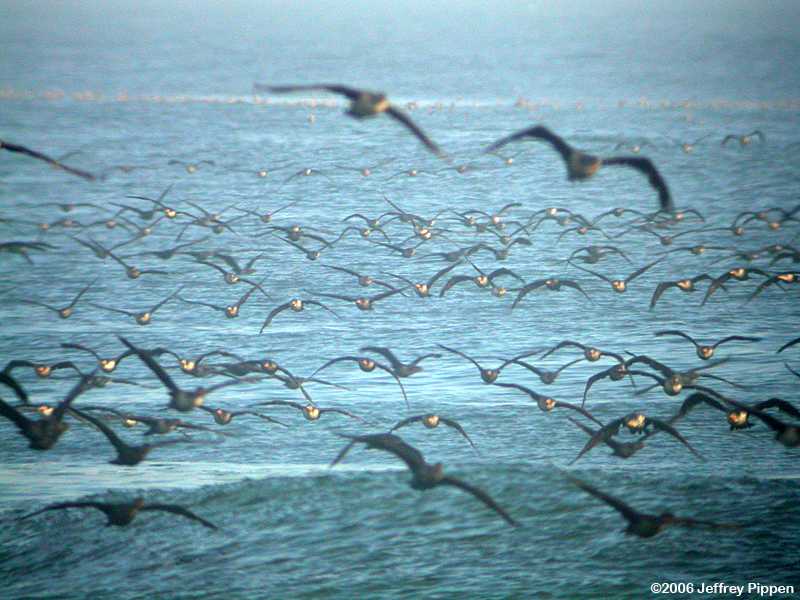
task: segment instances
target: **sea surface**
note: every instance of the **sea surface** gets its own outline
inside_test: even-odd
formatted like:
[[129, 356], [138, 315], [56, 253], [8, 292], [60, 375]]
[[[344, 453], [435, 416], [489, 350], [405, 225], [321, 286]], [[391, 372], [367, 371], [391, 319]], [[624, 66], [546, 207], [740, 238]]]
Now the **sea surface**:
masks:
[[[123, 350], [119, 335], [144, 348], [166, 347], [185, 357], [221, 348], [250, 360], [271, 360], [305, 378], [326, 361], [369, 345], [390, 347], [404, 361], [433, 352], [416, 375], [403, 379], [408, 407], [396, 382], [383, 372], [363, 373], [352, 363], [336, 363], [317, 376], [340, 387], [311, 382], [305, 386], [316, 405], [349, 410], [365, 421], [329, 412], [313, 423], [292, 407], [260, 407], [288, 428], [242, 415], [223, 428], [199, 410], [179, 417], [228, 433], [191, 432], [194, 443], [159, 447], [136, 468], [111, 465], [114, 451], [101, 434], [76, 420], [51, 451], [33, 451], [8, 420], [0, 421], [0, 598], [644, 598], [654, 582], [792, 585], [800, 592], [798, 450], [783, 448], [761, 421], [745, 431], [731, 433], [722, 412], [701, 406], [675, 425], [705, 461], [663, 432], [627, 461], [597, 447], [570, 466], [588, 437], [565, 417], [584, 418], [564, 407], [545, 414], [523, 393], [483, 383], [472, 363], [437, 346], [447, 344], [492, 367], [513, 356], [572, 340], [613, 352], [645, 354], [680, 371], [704, 366], [687, 340], [653, 334], [675, 328], [709, 343], [734, 334], [759, 338], [720, 345], [709, 373], [732, 381], [699, 380], [718, 392], [747, 403], [778, 396], [797, 404], [797, 380], [784, 363], [800, 370], [800, 347], [775, 351], [798, 334], [798, 284], [772, 285], [750, 300], [764, 277], [728, 282], [701, 306], [708, 281], [691, 294], [670, 289], [649, 309], [657, 283], [745, 266], [773, 273], [798, 268], [790, 259], [774, 263], [766, 246], [797, 244], [800, 224], [773, 210], [777, 230], [754, 218], [737, 237], [729, 229], [739, 213], [800, 205], [800, 6], [795, 2], [428, 3], [306, 2], [16, 2], [0, 1], [0, 137], [58, 157], [103, 177], [91, 183], [17, 154], [0, 153], [0, 241], [39, 240], [55, 247], [29, 256], [0, 253], [0, 366], [15, 358], [41, 363], [71, 360], [87, 373], [97, 365], [92, 355], [60, 346], [77, 342], [110, 356]], [[355, 296], [380, 292], [324, 265], [344, 267], [397, 283], [389, 273], [422, 282], [448, 264], [435, 254], [482, 241], [500, 248], [499, 236], [465, 227], [455, 212], [507, 210], [507, 232], [549, 206], [594, 218], [618, 206], [649, 213], [658, 209], [657, 194], [636, 170], [608, 167], [586, 182], [567, 182], [563, 163], [549, 145], [529, 140], [507, 145], [498, 156], [481, 153], [489, 142], [539, 122], [579, 148], [598, 155], [641, 153], [658, 165], [678, 208], [700, 211], [658, 235], [688, 232], [664, 247], [657, 235], [630, 228], [636, 214], [606, 217], [584, 236], [551, 219], [543, 222], [501, 262], [485, 251], [470, 257], [485, 272], [507, 266], [527, 282], [550, 277], [577, 280], [590, 299], [573, 289], [531, 292], [512, 310], [515, 291], [498, 298], [468, 282], [437, 294], [450, 275], [477, 273], [465, 262], [437, 282], [429, 299], [409, 291], [378, 301], [368, 313], [318, 292]], [[169, 187], [164, 203], [199, 215], [188, 201], [234, 221], [218, 235], [183, 216], [155, 224], [151, 234], [114, 251], [126, 256], [200, 239], [191, 249], [230, 253], [243, 263], [263, 253], [248, 278], [264, 285], [242, 307], [238, 319], [172, 298], [143, 326], [97, 305], [142, 312], [181, 288], [181, 297], [223, 306], [237, 302], [248, 285], [226, 285], [220, 273], [188, 256], [130, 258], [140, 268], [167, 271], [131, 280], [113, 259], [100, 260], [73, 237], [112, 245], [131, 239], [130, 231], [103, 227], [122, 203], [144, 209]], [[511, 527], [476, 499], [454, 487], [415, 492], [404, 464], [389, 454], [356, 446], [339, 466], [328, 468], [350, 434], [385, 432], [401, 419], [431, 412], [459, 421], [477, 449], [452, 429], [413, 424], [396, 432], [448, 472], [486, 490], [521, 526]], [[297, 224], [329, 241], [337, 238], [354, 212], [373, 218], [392, 210], [387, 199], [411, 213], [438, 220], [410, 260], [352, 230], [330, 247], [306, 238], [300, 243], [322, 252], [313, 262], [269, 229]], [[384, 92], [453, 158], [440, 161], [392, 118], [349, 119], [344, 98], [322, 92], [254, 95], [253, 84], [340, 83]], [[83, 394], [74, 405], [101, 405], [141, 415], [166, 415], [167, 392], [136, 357], [128, 357], [112, 375], [147, 387], [118, 382]], [[604, 423], [636, 410], [667, 421], [689, 393], [670, 398], [638, 376], [635, 383], [600, 381], [589, 390], [586, 408]], [[220, 527], [216, 532], [171, 514], [142, 512], [128, 528], [105, 527], [102, 512], [58, 509], [20, 522], [17, 518], [55, 502], [136, 498], [183, 505]], [[671, 528], [651, 540], [625, 536], [621, 514], [569, 482], [565, 470], [643, 511], [741, 525], [740, 529]], [[518, 364], [504, 368], [498, 381], [518, 383], [564, 402], [580, 405], [587, 379], [613, 361], [572, 364], [549, 386]], [[565, 262], [572, 252], [590, 244], [615, 244], [631, 261], [613, 255], [588, 268], [621, 279], [670, 250], [702, 243], [712, 248], [701, 255], [672, 251], [617, 295], [608, 283]], [[205, 404], [239, 411], [272, 399], [306, 403], [301, 393], [268, 378], [209, 393]], [[57, 403], [75, 383], [70, 369], [42, 378], [22, 367], [13, 372], [36, 403]], [[296, 297], [320, 301], [337, 314], [310, 305], [302, 312], [283, 311], [259, 334], [270, 310]], [[395, 220], [384, 227], [393, 243], [406, 247], [421, 242], [410, 225]], [[166, 354], [159, 359], [183, 388], [222, 381], [193, 379]], [[530, 364], [553, 370], [582, 355], [568, 347]], [[93, 281], [68, 320], [27, 300], [62, 306]], [[108, 421], [127, 441], [141, 443], [141, 431]], [[266, 224], [236, 208], [266, 213], [288, 205]], [[38, 226], [67, 217], [88, 227]], [[748, 145], [722, 139], [760, 131]], [[50, 203], [91, 203], [67, 213]]]

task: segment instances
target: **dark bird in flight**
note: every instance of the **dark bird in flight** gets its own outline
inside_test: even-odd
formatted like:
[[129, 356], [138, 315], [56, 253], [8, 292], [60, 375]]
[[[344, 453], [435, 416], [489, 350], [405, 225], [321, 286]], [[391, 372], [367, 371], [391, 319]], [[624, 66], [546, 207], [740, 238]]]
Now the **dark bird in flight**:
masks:
[[182, 412], [188, 412], [203, 404], [205, 396], [215, 390], [242, 382], [237, 378], [207, 387], [199, 387], [192, 391], [184, 390], [178, 387], [166, 371], [153, 357], [152, 353], [136, 347], [120, 335], [120, 340], [142, 360], [145, 364], [159, 379], [169, 392], [170, 398], [169, 407]]
[[390, 367], [382, 364], [368, 357], [362, 356], [343, 356], [329, 360], [313, 372], [311, 377], [314, 377], [317, 373], [338, 362], [347, 361], [356, 362], [360, 370], [367, 373], [371, 372], [378, 368], [391, 375], [398, 384], [402, 392], [405, 403], [409, 408], [409, 404], [405, 389], [400, 379]]
[[792, 411], [780, 406], [779, 403], [767, 401], [770, 405], [761, 404], [761, 409], [741, 403], [733, 399], [725, 398], [725, 401], [742, 411], [744, 411], [761, 420], [766, 425], [776, 433], [775, 440], [788, 448], [794, 448], [800, 446], [800, 426], [785, 423], [777, 419], [763, 410], [765, 408], [776, 406], [780, 408], [789, 414], [793, 412], [796, 417], [797, 409], [791, 407]]
[[670, 512], [664, 512], [658, 515], [651, 515], [639, 512], [620, 500], [603, 492], [583, 481], [571, 475], [564, 473], [567, 478], [584, 491], [598, 498], [619, 512], [626, 520], [628, 524], [624, 532], [629, 535], [636, 535], [643, 538], [653, 537], [669, 526], [696, 527], [705, 527], [715, 529], [736, 529], [741, 526], [730, 524], [721, 524], [687, 518], [678, 517]]
[[575, 347], [581, 349], [585, 359], [590, 362], [597, 362], [601, 357], [607, 356], [616, 360], [620, 363], [624, 363], [625, 359], [620, 354], [602, 350], [592, 346], [588, 346], [580, 343], [569, 340], [564, 340], [549, 350], [540, 357], [543, 359], [562, 348], [569, 347]]
[[602, 279], [610, 284], [613, 291], [620, 293], [624, 293], [627, 289], [628, 284], [633, 280], [638, 277], [663, 260], [663, 257], [653, 262], [649, 263], [638, 269], [623, 279], [612, 279], [606, 276], [576, 264], [572, 266], [576, 268]]
[[570, 287], [577, 290], [591, 302], [591, 298], [589, 296], [576, 281], [551, 277], [546, 279], [541, 279], [531, 282], [520, 288], [511, 308], [514, 309], [525, 296], [532, 291], [542, 288], [552, 291], [560, 291], [562, 286]]
[[734, 335], [723, 338], [712, 344], [701, 344], [689, 335], [683, 332], [676, 330], [663, 330], [655, 333], [654, 336], [659, 336], [672, 335], [684, 338], [691, 342], [695, 346], [697, 355], [701, 360], [709, 360], [713, 355], [717, 347], [727, 342], [734, 341], [739, 341], [758, 342], [762, 338], [745, 336]]
[[478, 450], [463, 428], [457, 421], [435, 414], [426, 414], [409, 417], [400, 421], [391, 428], [389, 432], [390, 433], [416, 422], [422, 422], [425, 427], [429, 429], [434, 429], [441, 423], [457, 431], [466, 439], [473, 449]]
[[204, 406], [199, 406], [200, 409], [210, 413], [213, 417], [216, 423], [220, 425], [228, 425], [233, 419], [235, 417], [247, 415], [254, 416], [266, 421], [280, 425], [284, 427], [289, 427], [280, 421], [262, 413], [248, 410], [234, 411], [230, 411], [220, 408], [215, 408]]
[[183, 289], [183, 285], [182, 286], [149, 309], [141, 312], [135, 312], [96, 304], [89, 302], [90, 305], [97, 308], [126, 315], [135, 319], [136, 323], [142, 326], [150, 324], [153, 316], [157, 310], [178, 294]]
[[320, 418], [322, 414], [327, 413], [341, 414], [363, 422], [362, 418], [344, 409], [332, 408], [323, 408], [310, 404], [305, 405], [295, 402], [280, 400], [273, 400], [255, 404], [258, 406], [286, 406], [294, 408], [302, 412], [304, 417], [309, 421], [316, 421]]
[[6, 364], [2, 372], [6, 374], [10, 374], [15, 369], [22, 367], [31, 367], [39, 378], [48, 378], [54, 371], [62, 369], [71, 369], [80, 375], [81, 373], [80, 369], [71, 361], [62, 361], [55, 363], [35, 363], [31, 361], [19, 359], [13, 359]]
[[66, 396], [51, 413], [47, 414], [42, 418], [37, 420], [32, 420], [23, 415], [20, 411], [0, 399], [0, 415], [12, 421], [17, 427], [20, 433], [28, 439], [30, 448], [38, 450], [47, 450], [53, 447], [63, 433], [68, 429], [68, 425], [63, 422], [63, 416], [75, 399], [87, 389], [86, 383], [89, 376], [83, 376], [75, 385]]
[[527, 387], [513, 383], [501, 383], [495, 384], [499, 386], [518, 390], [528, 395], [531, 399], [535, 401], [540, 410], [544, 412], [550, 412], [556, 408], [563, 407], [578, 412], [589, 419], [602, 426], [601, 422], [583, 408], [572, 404], [556, 400], [550, 397], [539, 394]]
[[[716, 280], [708, 274], [701, 274], [692, 278], [688, 278], [672, 281], [663, 281], [658, 284], [651, 298], [649, 309], [652, 310], [663, 294], [670, 288], [675, 287], [681, 291], [686, 293], [690, 293], [696, 291], [696, 284], [701, 281], [707, 280], [713, 283]], [[727, 291], [725, 287], [720, 284], [721, 288]]]
[[596, 173], [601, 166], [626, 166], [634, 168], [647, 176], [651, 186], [658, 191], [661, 211], [674, 212], [674, 207], [670, 193], [666, 183], [650, 159], [643, 157], [618, 157], [602, 158], [583, 153], [573, 148], [560, 137], [545, 127], [537, 125], [510, 135], [495, 142], [488, 146], [484, 152], [491, 153], [511, 142], [528, 137], [544, 140], [552, 145], [561, 156], [567, 166], [567, 173], [569, 181], [587, 179]]
[[753, 141], [754, 137], [758, 137], [759, 141], [762, 142], [766, 139], [764, 135], [760, 130], [755, 130], [747, 134], [741, 135], [729, 134], [722, 140], [721, 145], [724, 146], [732, 140], [739, 142], [741, 146], [749, 145]]
[[96, 180], [94, 174], [65, 165], [57, 160], [39, 152], [33, 150], [24, 146], [5, 141], [0, 138], [0, 149], [16, 153], [21, 153], [45, 162], [56, 168], [61, 169], [90, 181]]
[[[612, 449], [612, 454], [621, 458], [626, 459], [631, 457], [640, 450], [645, 447], [645, 439], [651, 435], [655, 434], [657, 430], [652, 430], [634, 442], [620, 442], [609, 436], [601, 441]], [[595, 436], [598, 432], [583, 424], [571, 417], [567, 417], [570, 421], [585, 432], [591, 438]]]
[[56, 313], [60, 318], [65, 319], [69, 318], [74, 313], [74, 308], [83, 295], [92, 287], [97, 280], [97, 277], [94, 280], [80, 290], [68, 305], [60, 308], [41, 302], [33, 300], [23, 300], [24, 303], [46, 308]]
[[502, 369], [507, 364], [513, 361], [507, 361], [502, 365], [495, 369], [488, 369], [481, 366], [475, 359], [460, 351], [446, 346], [442, 344], [437, 344], [440, 348], [457, 355], [469, 361], [477, 368], [484, 383], [491, 384], [495, 382], [499, 376]]
[[382, 450], [393, 454], [404, 462], [412, 472], [413, 476], [410, 484], [413, 489], [420, 490], [431, 489], [439, 485], [448, 485], [459, 488], [473, 495], [497, 513], [509, 524], [513, 526], [517, 525], [516, 521], [485, 492], [461, 480], [444, 474], [443, 465], [439, 463], [432, 465], [426, 462], [421, 452], [403, 441], [399, 436], [389, 433], [355, 436], [339, 434], [340, 436], [349, 439], [348, 443], [332, 462], [330, 466], [334, 466], [341, 461], [356, 443], [363, 443], [370, 449]]
[[408, 129], [431, 151], [439, 157], [446, 156], [440, 148], [402, 111], [392, 105], [383, 93], [366, 91], [335, 84], [325, 84], [274, 86], [255, 84], [256, 91], [266, 91], [272, 93], [288, 93], [302, 91], [322, 90], [347, 97], [351, 103], [346, 114], [357, 119], [362, 119], [384, 113], [390, 116], [401, 123]]
[[81, 411], [74, 408], [69, 408], [70, 413], [85, 421], [90, 423], [106, 436], [108, 440], [114, 447], [117, 453], [117, 457], [110, 461], [111, 464], [127, 466], [135, 466], [145, 459], [151, 450], [160, 447], [171, 445], [178, 443], [196, 443], [196, 441], [180, 438], [167, 440], [134, 446], [130, 445], [125, 442], [106, 424], [100, 419], [86, 412]]
[[404, 291], [398, 287], [397, 289], [388, 290], [373, 296], [369, 297], [360, 296], [360, 297], [347, 296], [343, 295], [319, 292], [315, 292], [317, 295], [330, 298], [337, 299], [353, 303], [359, 310], [366, 311], [370, 311], [374, 309], [374, 304], [378, 301]]
[[[611, 421], [603, 426], [589, 439], [584, 447], [570, 464], [574, 463], [593, 448], [618, 434], [623, 425], [632, 433], [638, 433], [651, 434], [657, 430], [665, 432], [673, 436], [684, 445], [696, 456], [700, 459], [705, 460], [678, 431], [669, 423], [661, 420], [648, 417], [641, 413], [635, 412]], [[653, 429], [648, 431], [651, 425]]]
[[441, 354], [435, 353], [431, 353], [420, 356], [409, 363], [404, 363], [399, 360], [389, 348], [383, 347], [366, 346], [359, 349], [360, 352], [370, 352], [379, 354], [388, 360], [393, 372], [399, 377], [408, 377], [423, 370], [419, 363], [428, 358], [440, 358]]
[[285, 310], [290, 309], [294, 312], [301, 312], [309, 305], [317, 306], [329, 312], [338, 318], [337, 313], [320, 302], [313, 300], [303, 300], [299, 298], [293, 298], [287, 302], [274, 308], [268, 315], [261, 327], [259, 333], [263, 333], [264, 329], [266, 329], [277, 315]]
[[178, 505], [154, 503], [148, 504], [141, 498], [136, 498], [132, 503], [108, 503], [89, 501], [57, 503], [46, 507], [22, 517], [18, 520], [26, 519], [40, 514], [46, 511], [74, 508], [94, 508], [103, 512], [107, 518], [107, 526], [125, 526], [131, 523], [139, 512], [148, 511], [165, 511], [192, 519], [211, 529], [218, 529], [215, 525], [200, 517], [184, 507]]
[[722, 287], [724, 290], [724, 284], [731, 279], [738, 281], [746, 281], [750, 279], [750, 275], [755, 274], [759, 275], [768, 280], [772, 275], [761, 269], [756, 268], [734, 267], [722, 275], [714, 279], [708, 289], [701, 303], [701, 306], [705, 304], [713, 293], [718, 289]]
[[[700, 404], [705, 404], [724, 413], [731, 431], [747, 429], [754, 426], [749, 420], [750, 412], [740, 408], [730, 409], [722, 404], [728, 399], [718, 394], [716, 399], [706, 393], [696, 392], [686, 398], [676, 415], [669, 420], [670, 424], [684, 417], [692, 410]], [[777, 408], [782, 412], [800, 420], [800, 412], [792, 405], [786, 401], [779, 398], [771, 398], [754, 405], [750, 408], [757, 410], [764, 410], [770, 408]]]

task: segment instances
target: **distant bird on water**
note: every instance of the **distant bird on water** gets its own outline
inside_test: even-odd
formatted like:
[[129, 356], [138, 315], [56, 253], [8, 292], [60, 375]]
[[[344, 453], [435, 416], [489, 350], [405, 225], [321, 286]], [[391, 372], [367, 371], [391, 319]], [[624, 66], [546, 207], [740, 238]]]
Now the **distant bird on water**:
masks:
[[652, 187], [658, 191], [661, 211], [674, 212], [674, 207], [668, 186], [650, 159], [643, 157], [627, 157], [623, 156], [604, 158], [586, 154], [573, 148], [560, 137], [545, 127], [538, 125], [512, 134], [489, 145], [483, 152], [492, 153], [509, 143], [527, 137], [544, 140], [552, 145], [559, 153], [566, 164], [568, 181], [588, 179], [598, 171], [602, 165], [611, 166], [620, 165], [634, 168], [647, 176]]
[[57, 168], [62, 169], [70, 173], [91, 181], [95, 180], [95, 176], [91, 173], [67, 166], [57, 160], [46, 155], [21, 145], [11, 143], [0, 139], [0, 149], [6, 150], [11, 152], [24, 154], [48, 163]]
[[302, 91], [322, 90], [345, 96], [352, 102], [346, 114], [357, 119], [362, 119], [384, 113], [399, 121], [408, 129], [430, 150], [439, 157], [446, 157], [445, 153], [402, 111], [394, 107], [384, 93], [366, 91], [336, 84], [322, 84], [274, 86], [255, 84], [255, 91], [265, 91], [273, 93], [288, 93]]

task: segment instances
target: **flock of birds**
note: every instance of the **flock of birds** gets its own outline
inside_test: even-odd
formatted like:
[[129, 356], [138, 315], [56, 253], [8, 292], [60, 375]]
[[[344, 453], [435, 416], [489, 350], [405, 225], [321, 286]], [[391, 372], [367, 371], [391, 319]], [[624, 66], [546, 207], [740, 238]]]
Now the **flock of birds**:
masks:
[[[570, 181], [590, 178], [603, 166], [627, 166], [643, 174], [659, 196], [657, 211], [620, 207], [590, 217], [559, 206], [525, 213], [520, 202], [497, 209], [449, 207], [431, 216], [416, 215], [384, 195], [386, 210], [372, 217], [358, 212], [344, 217], [341, 231], [280, 221], [279, 214], [295, 202], [264, 213], [232, 205], [216, 212], [188, 200], [172, 202], [169, 187], [157, 198], [136, 196], [104, 206], [80, 202], [39, 206], [48, 213], [61, 211], [68, 216], [40, 222], [1, 217], [0, 223], [38, 229], [38, 238], [0, 242], [0, 249], [30, 263], [59, 249], [53, 235], [90, 259], [118, 265], [120, 278], [170, 279], [176, 271], [217, 278], [243, 292], [231, 303], [214, 303], [192, 294], [192, 286], [183, 283], [148, 306], [132, 306], [124, 299], [97, 297], [99, 274], [70, 297], [7, 297], [67, 321], [78, 311], [96, 311], [127, 318], [140, 326], [150, 325], [167, 302], [235, 320], [255, 298], [270, 303], [258, 332], [265, 332], [276, 319], [341, 317], [348, 305], [360, 311], [378, 311], [391, 298], [412, 302], [478, 289], [500, 300], [513, 294], [512, 311], [549, 292], [572, 291], [592, 303], [602, 287], [620, 294], [679, 253], [698, 256], [719, 252], [718, 261], [736, 261], [735, 267], [653, 282], [650, 310], [673, 288], [689, 294], [706, 284], [702, 305], [720, 290], [728, 295], [739, 282], [756, 281], [746, 302], [774, 289], [786, 293], [800, 279], [800, 271], [772, 269], [779, 262], [800, 260], [800, 249], [780, 242], [746, 251], [739, 249], [752, 227], [775, 233], [800, 222], [800, 206], [741, 212], [732, 222], [710, 226], [699, 210], [677, 210], [666, 181], [650, 158], [637, 155], [602, 158], [581, 152], [544, 126], [535, 125], [491, 143], [484, 151], [495, 156], [503, 147], [529, 138], [547, 143], [563, 158]], [[684, 330], [664, 329], [655, 336], [682, 340], [693, 347], [702, 365], [682, 372], [648, 355], [596, 347], [572, 340], [496, 360], [492, 369], [460, 348], [440, 344], [431, 352], [404, 361], [389, 347], [366, 345], [353, 354], [325, 359], [309, 376], [301, 376], [268, 357], [245, 357], [224, 348], [194, 356], [190, 350], [142, 346], [121, 335], [119, 348], [94, 348], [71, 342], [62, 343], [63, 355], [54, 361], [14, 357], [0, 370], [0, 382], [17, 396], [17, 404], [0, 399], [0, 411], [37, 451], [50, 451], [71, 425], [84, 425], [100, 433], [115, 449], [114, 464], [133, 468], [160, 446], [209, 442], [193, 435], [213, 434], [219, 443], [234, 434], [224, 428], [236, 419], [255, 418], [283, 428], [289, 411], [315, 422], [327, 413], [371, 425], [349, 409], [320, 406], [308, 390], [340, 385], [318, 376], [335, 365], [354, 363], [361, 372], [388, 375], [397, 386], [409, 415], [384, 432], [344, 435], [345, 447], [330, 463], [336, 466], [356, 446], [388, 452], [404, 462], [412, 474], [411, 487], [420, 491], [446, 484], [473, 495], [512, 526], [519, 522], [482, 488], [445, 473], [441, 463], [431, 464], [396, 432], [419, 423], [430, 430], [444, 424], [477, 450], [467, 431], [454, 416], [414, 412], [403, 381], [450, 357], [475, 367], [483, 384], [532, 400], [542, 412], [561, 414], [588, 437], [573, 463], [603, 444], [622, 460], [640, 451], [654, 434], [670, 435], [699, 461], [704, 455], [677, 428], [695, 408], [704, 407], [720, 412], [732, 430], [748, 429], [760, 420], [786, 448], [800, 447], [800, 411], [786, 399], [772, 398], [750, 405], [730, 397], [731, 391], [745, 389], [744, 385], [709, 372], [732, 357], [713, 360], [721, 349], [760, 342], [760, 337], [733, 335], [716, 340], [698, 340]], [[329, 255], [341, 243], [360, 246], [364, 253], [390, 253], [420, 268], [414, 273], [365, 273], [350, 265], [321, 264], [337, 282], [336, 291], [307, 290], [304, 295], [276, 302], [259, 262], [281, 260], [281, 252], [296, 252], [313, 262]], [[580, 279], [559, 273], [533, 279], [502, 265], [511, 253], [523, 252], [540, 227], [559, 228], [558, 240], [593, 235], [605, 241], [576, 248], [562, 263], [581, 274]], [[168, 400], [164, 408], [182, 417], [124, 411], [113, 404], [88, 404], [78, 399], [89, 390], [115, 384], [149, 387], [143, 381], [117, 377], [117, 369], [138, 359], [160, 383]], [[343, 95], [351, 102], [347, 115], [359, 119], [385, 114], [400, 122], [450, 168], [466, 173], [470, 165], [458, 165], [385, 95], [337, 85], [255, 86], [272, 93], [322, 91]], [[658, 418], [638, 412], [603, 419], [591, 405], [588, 392], [600, 382], [631, 382], [637, 395], [656, 388], [668, 396], [691, 392], [670, 417]], [[739, 527], [661, 513], [646, 514], [564, 470], [564, 476], [582, 490], [617, 510], [627, 522], [627, 533], [649, 538], [668, 526]], [[124, 503], [78, 501], [51, 504], [21, 518], [27, 519], [53, 509], [92, 508], [104, 512], [109, 525], [126, 526], [142, 511], [167, 511], [215, 529], [216, 525], [180, 505], [148, 503], [140, 497]], [[215, 391], [232, 386], [277, 383], [297, 394], [296, 401], [272, 400], [237, 409], [209, 404]], [[31, 402], [22, 379], [31, 371], [39, 378], [69, 372], [76, 382], [56, 406]], [[544, 389], [577, 363], [604, 364], [587, 378], [580, 402], [567, 402], [550, 397]], [[256, 247], [246, 256], [210, 248], [209, 238], [236, 234], [246, 226]], [[665, 249], [648, 264], [634, 264], [623, 244], [629, 238], [635, 246], [653, 235]], [[85, 179], [96, 176], [21, 145], [0, 141], [0, 149], [25, 154]], [[148, 248], [152, 233], [172, 228], [177, 237], [170, 247]], [[117, 430], [145, 425], [145, 443], [130, 444]], [[561, 351], [571, 359], [556, 370], [543, 369], [540, 361]], [[726, 232], [736, 243], [727, 247], [701, 242], [711, 232]], [[765, 137], [758, 130], [745, 135], [727, 135], [721, 143], [736, 141], [743, 146]], [[197, 388], [181, 387], [169, 372], [175, 369], [198, 380]], [[367, 177], [386, 163], [367, 168], [349, 167]], [[605, 270], [603, 263], [622, 260], [628, 267]], [[307, 168], [293, 174], [288, 180], [321, 173]], [[535, 377], [536, 385], [511, 378], [524, 374]], [[776, 350], [780, 353], [800, 343], [797, 337]], [[619, 439], [623, 430], [637, 436], [634, 442]], [[749, 263], [765, 257], [770, 265], [754, 267]], [[154, 442], [151, 435], [183, 434]], [[199, 163], [180, 163], [192, 174]], [[182, 241], [191, 232], [201, 232], [201, 237]], [[558, 300], [538, 300], [546, 309]], [[787, 362], [788, 376], [800, 376]], [[687, 235], [687, 245], [673, 245]]]

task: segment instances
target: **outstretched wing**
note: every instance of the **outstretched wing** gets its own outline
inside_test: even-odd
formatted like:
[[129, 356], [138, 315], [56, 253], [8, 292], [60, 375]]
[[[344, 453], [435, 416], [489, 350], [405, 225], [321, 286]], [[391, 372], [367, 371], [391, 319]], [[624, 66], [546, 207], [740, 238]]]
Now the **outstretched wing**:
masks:
[[466, 432], [460, 424], [454, 420], [448, 418], [440, 417], [440, 422], [458, 431], [469, 443], [472, 447], [474, 449], [477, 451], [477, 449], [472, 441]]
[[357, 89], [337, 84], [319, 84], [274, 86], [255, 83], [254, 86], [254, 91], [265, 91], [273, 93], [289, 93], [301, 91], [309, 91], [322, 90], [346, 96], [348, 99], [353, 100], [357, 99], [361, 92]]
[[631, 167], [646, 175], [651, 186], [659, 192], [659, 198], [661, 211], [674, 212], [674, 206], [669, 189], [665, 181], [650, 159], [643, 157], [613, 157], [603, 160], [603, 165], [621, 165]]
[[4, 149], [12, 152], [24, 154], [48, 163], [55, 167], [59, 168], [90, 181], [94, 180], [95, 176], [90, 173], [64, 165], [64, 164], [46, 155], [23, 146], [7, 142], [0, 140], [0, 149]]
[[148, 504], [139, 509], [142, 511], [151, 511], [155, 510], [168, 512], [182, 516], [199, 522], [206, 527], [213, 529], [217, 529], [217, 526], [210, 522], [200, 517], [191, 511], [179, 505], [157, 504]]
[[390, 105], [388, 109], [385, 112], [408, 128], [426, 147], [439, 157], [445, 157], [446, 155], [433, 141], [429, 139], [427, 135], [402, 111]]
[[453, 486], [461, 489], [471, 494], [480, 500], [490, 508], [499, 514], [509, 525], [518, 526], [517, 522], [484, 491], [461, 480], [450, 476], [445, 476], [440, 480], [440, 484]]
[[393, 426], [389, 431], [391, 432], [415, 422], [422, 421], [425, 417], [422, 415], [415, 416], [409, 417], [400, 421]]
[[628, 521], [638, 519], [639, 514], [627, 504], [620, 500], [601, 491], [587, 483], [567, 473], [563, 473], [567, 478], [584, 491], [600, 499], [622, 514]]
[[573, 151], [571, 147], [560, 137], [545, 127], [538, 125], [514, 133], [491, 144], [484, 150], [484, 153], [492, 153], [509, 143], [528, 137], [538, 139], [542, 139], [548, 142], [557, 150], [564, 160], [567, 160], [569, 156]]
[[110, 509], [110, 505], [104, 503], [84, 501], [85, 502], [68, 502], [53, 504], [34, 512], [19, 518], [19, 520], [27, 519], [40, 514], [46, 511], [73, 508], [95, 508], [106, 512]]

